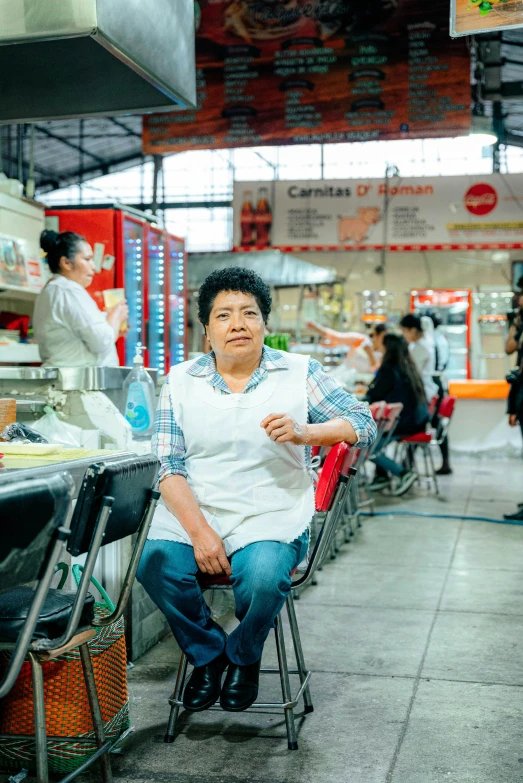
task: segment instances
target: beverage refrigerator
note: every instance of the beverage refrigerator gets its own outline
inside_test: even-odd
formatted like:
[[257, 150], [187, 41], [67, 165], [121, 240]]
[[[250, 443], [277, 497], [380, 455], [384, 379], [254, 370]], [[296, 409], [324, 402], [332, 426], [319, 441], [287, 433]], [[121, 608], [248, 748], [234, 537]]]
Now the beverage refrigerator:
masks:
[[472, 291], [467, 289], [423, 289], [421, 290], [412, 290], [410, 294], [410, 310], [418, 315], [439, 314], [441, 321], [440, 330], [448, 340], [450, 352], [450, 357], [445, 374], [449, 379], [462, 380], [471, 378], [471, 352], [472, 296]]
[[159, 375], [164, 375], [170, 367], [185, 360], [187, 355], [187, 280], [186, 257], [184, 240], [174, 236], [152, 223], [150, 217], [136, 210], [120, 206], [96, 208], [75, 206], [46, 209], [46, 227], [59, 231], [73, 231], [85, 237], [93, 248], [96, 272], [88, 292], [100, 308], [104, 309], [104, 291], [112, 289], [124, 289], [129, 309], [128, 332], [116, 342], [121, 365], [131, 366], [137, 345], [145, 346], [145, 365], [159, 370]]

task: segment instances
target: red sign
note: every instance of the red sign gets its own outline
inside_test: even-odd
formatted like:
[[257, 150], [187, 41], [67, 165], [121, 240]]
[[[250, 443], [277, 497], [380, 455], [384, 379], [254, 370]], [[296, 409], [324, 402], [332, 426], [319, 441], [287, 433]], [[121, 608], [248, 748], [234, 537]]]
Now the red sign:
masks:
[[497, 192], [494, 187], [486, 183], [477, 183], [470, 188], [465, 195], [464, 200], [466, 209], [472, 214], [478, 216], [483, 216], [488, 214], [496, 208], [498, 201], [498, 197]]
[[417, 0], [370, 0], [364, 3], [345, 0], [198, 0], [196, 47], [198, 105], [196, 109], [144, 116], [144, 152], [161, 154], [193, 149], [213, 149], [263, 145], [302, 144], [457, 136], [470, 132], [470, 58], [465, 43], [448, 39], [448, 0], [421, 3]]

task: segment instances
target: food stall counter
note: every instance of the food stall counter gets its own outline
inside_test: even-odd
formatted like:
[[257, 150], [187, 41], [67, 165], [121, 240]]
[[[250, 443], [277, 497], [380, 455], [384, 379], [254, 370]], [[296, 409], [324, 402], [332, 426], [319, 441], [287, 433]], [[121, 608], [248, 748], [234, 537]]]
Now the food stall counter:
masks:
[[449, 382], [449, 394], [459, 399], [490, 400], [506, 400], [509, 393], [509, 385], [506, 380], [455, 380]]
[[504, 379], [494, 380], [470, 380], [449, 381], [449, 394], [457, 398], [456, 406], [449, 430], [449, 441], [452, 452], [475, 456], [500, 454], [506, 456], [516, 456], [521, 448], [521, 437], [519, 428], [510, 428], [508, 424], [507, 407], [507, 400], [509, 392], [509, 385]]
[[[93, 462], [102, 461], [112, 461], [123, 456], [131, 456], [133, 452], [106, 450], [64, 449], [54, 454], [36, 455], [17, 455], [13, 454], [5, 455], [0, 459], [0, 485], [11, 481], [45, 477], [58, 472], [67, 471], [72, 476], [75, 486], [75, 495], [76, 498], [86, 470]], [[2, 452], [2, 445], [0, 441], [0, 455]]]
[[[0, 488], [13, 481], [34, 479], [49, 476], [57, 472], [67, 471], [72, 477], [74, 482], [74, 498], [77, 498], [87, 468], [95, 462], [110, 462], [122, 457], [137, 456], [133, 451], [69, 449], [64, 449], [54, 454], [30, 455], [6, 455], [0, 459]], [[164, 617], [148, 597], [140, 585], [135, 583], [125, 617], [127, 646], [130, 659], [134, 660], [149, 649], [169, 631]], [[113, 600], [118, 594], [128, 560], [131, 544], [130, 539], [111, 543], [103, 547], [95, 569], [94, 575], [104, 586]], [[69, 564], [72, 560], [65, 551], [61, 559]], [[70, 579], [67, 584], [68, 588], [75, 589]], [[2, 452], [2, 442], [0, 442], [0, 455]]]

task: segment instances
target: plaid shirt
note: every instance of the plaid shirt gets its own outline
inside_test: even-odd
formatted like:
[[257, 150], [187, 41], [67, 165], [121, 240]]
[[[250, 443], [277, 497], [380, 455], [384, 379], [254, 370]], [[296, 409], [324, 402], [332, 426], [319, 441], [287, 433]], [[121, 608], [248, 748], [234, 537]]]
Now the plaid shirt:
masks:
[[[308, 423], [323, 423], [335, 418], [344, 419], [352, 425], [358, 437], [357, 446], [364, 447], [371, 444], [376, 438], [376, 427], [367, 404], [356, 400], [354, 396], [345, 392], [333, 377], [325, 373], [321, 364], [315, 360], [310, 359], [307, 379]], [[162, 389], [156, 414], [152, 444], [152, 451], [159, 457], [161, 464], [158, 481], [169, 475], [180, 475], [187, 477], [185, 466], [185, 444], [183, 431], [176, 421], [172, 407], [169, 381], [167, 380]], [[260, 365], [252, 375], [243, 393], [251, 392], [268, 377], [269, 372], [288, 369], [288, 364], [284, 355], [273, 349], [264, 346]], [[205, 378], [219, 394], [231, 394], [226, 383], [217, 371], [214, 354], [211, 352], [188, 366], [187, 373], [194, 376]], [[310, 448], [307, 448], [307, 458], [310, 454]]]

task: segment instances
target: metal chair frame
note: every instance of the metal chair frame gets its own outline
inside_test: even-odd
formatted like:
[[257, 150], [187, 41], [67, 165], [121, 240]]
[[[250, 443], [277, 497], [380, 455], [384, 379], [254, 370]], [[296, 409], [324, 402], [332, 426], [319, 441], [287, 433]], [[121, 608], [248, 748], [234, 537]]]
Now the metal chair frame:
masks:
[[[355, 463], [355, 467], [358, 472], [358, 479], [352, 482], [346, 500], [342, 525], [344, 533], [344, 542], [348, 542], [354, 534], [356, 528], [361, 527], [361, 514], [365, 508], [370, 508], [373, 515], [375, 501], [369, 490], [369, 480], [366, 470], [366, 464], [377, 452], [386, 434], [388, 419], [387, 404], [383, 401], [371, 404], [370, 409], [377, 427], [377, 436], [373, 444], [358, 450]], [[362, 488], [366, 496], [362, 501], [361, 494]], [[339, 548], [332, 553], [333, 559], [336, 555]]]
[[[38, 580], [34, 593], [33, 600], [20, 634], [16, 642], [0, 646], [12, 650], [8, 667], [0, 686], [0, 699], [4, 698], [13, 686], [19, 674], [23, 663], [31, 647], [31, 640], [46, 598], [48, 594], [55, 571], [56, 565], [71, 532], [65, 527], [70, 511], [73, 493], [73, 481], [69, 474], [64, 473], [45, 480], [37, 479], [22, 482], [16, 481], [10, 482], [0, 488], [0, 501], [3, 494], [11, 496], [17, 492], [24, 493], [31, 486], [48, 494], [49, 490], [55, 495], [56, 503], [52, 519], [56, 525], [53, 536], [48, 549], [49, 556], [43, 572]], [[7, 592], [16, 586], [13, 581], [5, 591]], [[27, 572], [23, 578], [23, 583], [27, 582]]]
[[[113, 783], [109, 752], [121, 738], [110, 740], [105, 738], [104, 726], [99, 704], [93, 668], [88, 643], [96, 634], [94, 627], [78, 632], [78, 627], [94, 569], [115, 501], [115, 497], [103, 496], [98, 513], [80, 582], [77, 590], [66, 630], [58, 639], [38, 639], [31, 643], [27, 655], [31, 665], [33, 688], [37, 783], [49, 783], [43, 671], [41, 664], [75, 648], [79, 649], [85, 683], [92, 719], [97, 750], [76, 769], [60, 779], [59, 783], [68, 783], [86, 771], [95, 761], [99, 760], [103, 783]], [[121, 589], [115, 610], [109, 616], [93, 620], [92, 625], [96, 627], [106, 626], [120, 619], [130, 596], [137, 569], [160, 493], [151, 489]], [[104, 472], [105, 463], [97, 463], [87, 469], [85, 482], [90, 479], [94, 480]], [[12, 645], [0, 643], [0, 649], [13, 649]], [[54, 573], [55, 562], [50, 576]], [[71, 529], [67, 534], [74, 535]]]
[[[303, 697], [305, 715], [314, 710], [309, 686], [311, 671], [306, 668], [294, 603], [293, 593], [311, 583], [316, 569], [325, 561], [337, 530], [348, 488], [357, 473], [352, 467], [349, 475], [341, 474], [329, 510], [325, 512], [319, 512], [323, 518], [323, 523], [316, 539], [311, 557], [304, 574], [293, 582], [290, 593], [285, 602], [297, 667], [289, 670], [281, 613], [275, 618], [275, 634], [278, 663], [278, 668], [262, 668], [260, 673], [279, 674], [282, 688], [282, 702], [255, 702], [247, 711], [263, 709], [276, 709], [283, 710], [285, 718], [289, 750], [298, 750], [298, 744], [294, 710]], [[176, 728], [180, 709], [183, 705], [182, 697], [187, 678], [188, 661], [182, 651], [173, 694], [169, 700], [170, 714], [166, 733], [164, 739], [165, 743], [173, 743], [176, 736]], [[289, 674], [298, 674], [300, 681], [300, 689], [292, 696]], [[227, 590], [232, 588], [228, 585], [208, 586], [209, 590]], [[221, 707], [211, 707], [216, 710]]]
[[[419, 482], [423, 479], [427, 482], [429, 486], [433, 484], [435, 491], [435, 496], [440, 497], [439, 484], [436, 473], [432, 451], [433, 447], [441, 446], [447, 436], [454, 409], [455, 398], [446, 394], [442, 399], [439, 408], [446, 407], [450, 402], [451, 408], [449, 416], [440, 416], [437, 430], [433, 427], [429, 428], [428, 432], [431, 436], [430, 441], [425, 442], [411, 442], [406, 438], [400, 441], [400, 445], [411, 450], [412, 460], [414, 463], [418, 449], [422, 449], [425, 471], [423, 475], [419, 473]], [[438, 399], [434, 398], [431, 404], [432, 415], [436, 410]], [[445, 407], [442, 403], [446, 403]]]

